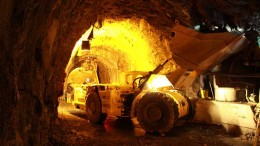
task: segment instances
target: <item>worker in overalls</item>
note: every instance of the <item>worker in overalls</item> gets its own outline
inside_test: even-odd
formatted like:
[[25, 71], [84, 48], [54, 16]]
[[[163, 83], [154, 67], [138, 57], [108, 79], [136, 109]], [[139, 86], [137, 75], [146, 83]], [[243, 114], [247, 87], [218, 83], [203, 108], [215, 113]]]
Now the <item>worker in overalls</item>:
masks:
[[199, 80], [200, 78], [199, 82], [200, 80], [200, 94], [201, 98], [205, 99], [209, 99], [210, 84], [210, 82], [209, 84], [210, 80], [209, 75], [202, 75], [204, 74], [200, 75]]

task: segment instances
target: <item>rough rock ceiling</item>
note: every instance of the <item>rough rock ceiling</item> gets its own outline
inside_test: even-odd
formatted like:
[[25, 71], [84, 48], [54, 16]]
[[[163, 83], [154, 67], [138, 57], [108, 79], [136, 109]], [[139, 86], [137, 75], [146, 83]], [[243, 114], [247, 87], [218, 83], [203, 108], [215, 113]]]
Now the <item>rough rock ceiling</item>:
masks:
[[[248, 23], [257, 29], [258, 21], [250, 19], [250, 22], [246, 19], [250, 17], [249, 14], [253, 14], [257, 17], [257, 13], [256, 1], [249, 2], [241, 0], [239, 1], [232, 1], [216, 0], [207, 2], [200, 0], [187, 1], [165, 0], [161, 0], [157, 1], [153, 0], [142, 0], [138, 1], [120, 0], [109, 1], [103, 0], [96, 1], [78, 1], [77, 3], [71, 4], [75, 10], [75, 14], [81, 13], [82, 19], [86, 19], [85, 15], [91, 18], [90, 24], [99, 23], [101, 28], [105, 20], [111, 19], [117, 20], [132, 19], [132, 21], [136, 18], [143, 19], [153, 27], [169, 35], [171, 27], [177, 22], [192, 28], [196, 25], [204, 26], [203, 31], [214, 31], [211, 29], [215, 26], [221, 27], [228, 26], [233, 29], [237, 27], [244, 27]], [[103, 52], [100, 49], [104, 48], [112, 50], [119, 48], [127, 50], [132, 50], [126, 44], [125, 47], [116, 47], [115, 43], [109, 38], [108, 43], [102, 42], [98, 42], [99, 46], [99, 52]], [[113, 61], [119, 63], [119, 65], [128, 63], [131, 64], [131, 61]], [[160, 43], [160, 46], [156, 46], [157, 50], [150, 46], [151, 50], [159, 51], [161, 45], [159, 40], [156, 44]], [[124, 27], [118, 25], [118, 28], [112, 28], [116, 31]], [[160, 61], [153, 61], [155, 66]], [[144, 54], [147, 56], [156, 56], [152, 54]], [[106, 58], [114, 59], [111, 55]], [[154, 37], [151, 33], [146, 36], [150, 36]], [[143, 60], [150, 62], [148, 58]], [[130, 37], [126, 35], [121, 38]], [[215, 31], [223, 31], [223, 29], [219, 30], [214, 30]], [[134, 44], [135, 40], [130, 43]], [[143, 65], [147, 67], [150, 65]], [[92, 44], [96, 41], [94, 40]]]
[[206, 27], [210, 29], [214, 25], [223, 26], [228, 25], [235, 30], [238, 27], [244, 27], [247, 23], [259, 31], [260, 24], [259, 20], [260, 14], [260, 3], [256, 0], [213, 0], [209, 1], [201, 0], [181, 0], [183, 1], [175, 0], [142, 0], [138, 1], [120, 0], [108, 1], [104, 0], [102, 1], [97, 1], [95, 5], [99, 9], [97, 9], [96, 13], [102, 20], [102, 17], [122, 18], [127, 18], [135, 16], [144, 18], [153, 25], [158, 28], [164, 28], [170, 26], [177, 20], [184, 25], [192, 27], [197, 24], [205, 23]]
[[[92, 18], [90, 24], [99, 23], [100, 27], [105, 28], [103, 22], [109, 20], [125, 21], [125, 19], [131, 19], [132, 22], [137, 18], [149, 23], [153, 27], [163, 32], [169, 36], [170, 29], [174, 24], [178, 22], [188, 27], [192, 28], [196, 25], [200, 25], [203, 27], [203, 31], [223, 31], [223, 26], [228, 26], [232, 29], [236, 29], [238, 27], [244, 27], [247, 23], [258, 29], [257, 27], [259, 22], [248, 14], [253, 14], [256, 18], [258, 15], [258, 10], [256, 1], [231, 1], [217, 0], [209, 1], [195, 0], [191, 1], [161, 0], [157, 1], [153, 0], [142, 0], [138, 1], [120, 0], [109, 1], [103, 0], [99, 0], [94, 2], [90, 1], [84, 1], [74, 4], [75, 11], [80, 11], [81, 15], [83, 15], [82, 19], [85, 19], [84, 15], [91, 14]], [[121, 48], [124, 53], [124, 51], [136, 49], [136, 47], [129, 47], [129, 43], [135, 46], [135, 41], [131, 37], [129, 31], [128, 34], [123, 34], [120, 39], [119, 36], [106, 38], [102, 38], [102, 40], [108, 40], [100, 42], [92, 41], [92, 46], [96, 46], [94, 43], [99, 46], [96, 52], [102, 53], [103, 48], [110, 50], [116, 55], [109, 55], [105, 57], [111, 60], [116, 59], [117, 50]], [[131, 58], [138, 56], [132, 53], [141, 54], [148, 56], [154, 56], [158, 60], [162, 60], [161, 57], [156, 57], [155, 54], [159, 54], [160, 50], [166, 50], [160, 40], [153, 44], [160, 44], [155, 47], [149, 46], [150, 49], [156, 53], [144, 54], [139, 51], [147, 48], [140, 46], [136, 51], [126, 53], [132, 57]], [[131, 65], [132, 61], [126, 59], [125, 61], [118, 59], [111, 62], [117, 62], [119, 66], [127, 67], [128, 65], [132, 68], [139, 70], [147, 70], [148, 64], [141, 66], [141, 63], [133, 63], [136, 65]], [[123, 40], [125, 37], [132, 40], [120, 46], [114, 40]], [[125, 27], [124, 25], [119, 26], [110, 29], [115, 32]], [[137, 21], [137, 28], [133, 27], [130, 29], [135, 30], [139, 29], [138, 24], [142, 25], [142, 21]], [[145, 36], [158, 37], [150, 33], [149, 34], [142, 31]], [[143, 58], [147, 63], [151, 62], [151, 58]], [[154, 66], [161, 62], [154, 60], [152, 66]], [[215, 29], [215, 25], [222, 29]], [[158, 36], [165, 37], [158, 32]], [[111, 33], [111, 32], [107, 32], [108, 37]], [[132, 37], [138, 38], [138, 35]], [[154, 40], [149, 42], [155, 42], [155, 38]], [[123, 58], [130, 58], [128, 57], [120, 57]], [[135, 58], [134, 60], [141, 60]], [[96, 47], [91, 50], [95, 50]], [[105, 54], [109, 54], [107, 51]], [[168, 41], [167, 39], [163, 39]]]

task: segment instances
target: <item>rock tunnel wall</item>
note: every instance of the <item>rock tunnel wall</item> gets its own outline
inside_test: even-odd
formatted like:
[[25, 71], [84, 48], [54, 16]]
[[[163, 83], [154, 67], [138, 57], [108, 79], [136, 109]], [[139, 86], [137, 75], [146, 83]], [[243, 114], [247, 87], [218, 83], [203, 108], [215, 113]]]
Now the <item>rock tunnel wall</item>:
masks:
[[[55, 1], [48, 0], [44, 1], [31, 0], [27, 1], [18, 1], [11, 0], [1, 2], [0, 11], [1, 20], [0, 21], [0, 35], [1, 59], [0, 63], [2, 79], [0, 81], [1, 88], [0, 89], [0, 119], [0, 143], [4, 145], [46, 145], [48, 141], [48, 132], [50, 124], [54, 121], [57, 115], [58, 98], [62, 93], [63, 82], [65, 75], [64, 71], [73, 47], [75, 43], [80, 37], [97, 19], [98, 11], [105, 13], [110, 11], [109, 7], [105, 8], [97, 7], [96, 1], [83, 1], [79, 0]], [[126, 18], [126, 10], [116, 13], [112, 12], [105, 17], [115, 18], [125, 13]], [[168, 19], [169, 25], [175, 22]], [[120, 6], [118, 4], [114, 4], [115, 8]], [[140, 5], [137, 11], [144, 5]], [[126, 4], [123, 2], [119, 1], [119, 3]], [[156, 18], [150, 20], [156, 20]]]
[[[0, 29], [1, 33], [0, 37], [1, 55], [1, 59], [0, 63], [2, 74], [0, 94], [1, 98], [0, 105], [0, 113], [1, 117], [0, 128], [0, 143], [4, 145], [43, 145], [47, 143], [49, 126], [57, 116], [58, 97], [62, 94], [62, 85], [64, 78], [64, 70], [74, 44], [86, 28], [96, 18], [89, 13], [81, 11], [86, 10], [81, 8], [78, 1], [73, 2], [69, 1], [56, 2], [50, 1], [32, 1], [3, 1], [0, 6], [1, 20]], [[81, 15], [86, 13], [85, 20], [78, 22], [84, 15]], [[89, 12], [94, 9], [84, 6]]]
[[[66, 68], [67, 77], [71, 77], [77, 80], [80, 76], [75, 73], [72, 77], [70, 73], [75, 67], [80, 67], [87, 58], [93, 58], [98, 64], [98, 69], [103, 71], [98, 71], [99, 77], [103, 78], [103, 74], [108, 77], [105, 82], [101, 81], [100, 83], [124, 83], [121, 79], [123, 77], [123, 73], [126, 73], [132, 71], [139, 71], [146, 72], [151, 71], [157, 66], [162, 63], [167, 59], [171, 58], [171, 53], [170, 49], [172, 45], [170, 38], [170, 33], [164, 34], [157, 29], [153, 27], [143, 19], [133, 18], [129, 19], [124, 19], [116, 20], [106, 19], [102, 21], [102, 24], [96, 24], [83, 34], [80, 40], [76, 44], [69, 62]], [[90, 46], [89, 50], [82, 50], [81, 46], [83, 40], [89, 40]], [[172, 62], [172, 71], [176, 68], [173, 62]], [[89, 39], [90, 33], [93, 38]], [[69, 82], [73, 82], [70, 78], [69, 80], [68, 78]], [[97, 27], [98, 25], [102, 25], [102, 27]], [[76, 79], [74, 75], [78, 77]], [[77, 73], [81, 74], [80, 72]]]

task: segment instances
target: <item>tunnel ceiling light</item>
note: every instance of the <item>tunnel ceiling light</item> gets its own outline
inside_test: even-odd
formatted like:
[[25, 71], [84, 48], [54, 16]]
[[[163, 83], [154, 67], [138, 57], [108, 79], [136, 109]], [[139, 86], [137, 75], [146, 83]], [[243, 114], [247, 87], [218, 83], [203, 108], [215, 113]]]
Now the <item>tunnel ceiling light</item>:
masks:
[[166, 76], [167, 75], [164, 75], [152, 74], [148, 81], [147, 82], [147, 89], [152, 90], [157, 90], [159, 88], [165, 87], [169, 87], [173, 89], [173, 86]]

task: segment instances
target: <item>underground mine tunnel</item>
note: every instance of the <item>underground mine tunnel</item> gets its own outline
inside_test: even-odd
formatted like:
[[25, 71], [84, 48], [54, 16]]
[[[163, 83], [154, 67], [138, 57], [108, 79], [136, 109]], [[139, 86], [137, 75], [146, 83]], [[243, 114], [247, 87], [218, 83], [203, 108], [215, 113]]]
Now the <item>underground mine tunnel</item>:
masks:
[[[258, 140], [259, 89], [260, 37], [259, 11], [260, 6], [258, 0], [216, 0], [212, 1], [194, 0], [190, 1], [162, 0], [141, 0], [137, 1], [123, 0], [110, 0], [24, 1], [1, 1], [0, 10], [0, 64], [2, 73], [0, 95], [0, 141], [1, 145], [122, 145], [217, 145], [256, 144]], [[120, 124], [127, 123], [117, 127], [116, 136], [108, 125], [110, 116], [121, 118], [132, 118], [142, 132], [137, 136], [131, 132], [136, 131], [136, 127], [124, 128], [132, 124], [132, 121], [116, 121]], [[215, 136], [221, 131], [219, 126], [212, 125], [221, 125], [223, 131], [245, 137], [241, 140], [228, 139], [229, 135]], [[66, 116], [64, 112], [72, 114], [75, 110], [79, 116], [72, 118], [73, 114]], [[177, 126], [180, 121], [185, 121], [188, 125]], [[123, 133], [117, 133], [120, 129], [125, 129]], [[198, 127], [202, 125], [212, 127]], [[72, 110], [66, 107], [73, 106]], [[90, 132], [89, 134], [80, 134]]]

